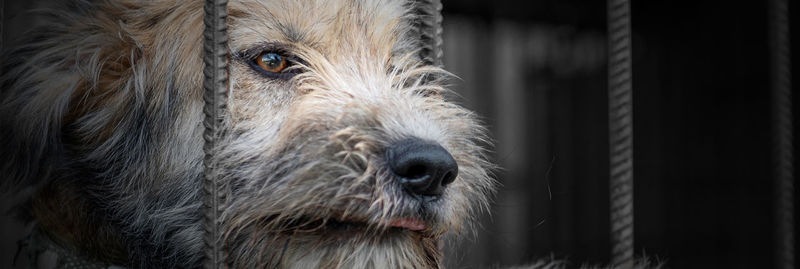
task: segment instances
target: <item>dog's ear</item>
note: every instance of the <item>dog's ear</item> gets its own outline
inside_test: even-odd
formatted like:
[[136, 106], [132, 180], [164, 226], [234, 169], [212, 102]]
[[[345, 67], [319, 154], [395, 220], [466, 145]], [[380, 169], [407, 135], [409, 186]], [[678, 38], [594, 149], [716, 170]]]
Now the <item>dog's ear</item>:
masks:
[[[69, 27], [74, 18], [67, 12], [38, 13], [34, 20], [61, 18], [65, 19], [62, 24], [41, 23], [50, 26], [31, 29], [21, 40], [19, 46], [5, 52], [2, 58], [3, 75], [0, 79], [0, 116], [0, 168], [3, 190], [7, 191], [28, 185], [34, 185], [50, 175], [64, 160], [64, 149], [62, 141], [62, 129], [70, 123], [66, 117], [70, 112], [73, 98], [81, 87], [89, 86], [81, 76], [77, 64], [81, 61], [75, 53], [81, 53], [78, 47], [85, 47], [84, 53], [89, 52], [88, 42], [79, 42], [79, 34]], [[84, 36], [87, 40], [91, 40], [92, 36]]]
[[158, 1], [103, 1], [99, 2], [73, 1], [78, 3], [40, 14], [42, 23], [31, 31], [22, 45], [5, 53], [2, 59], [3, 74], [0, 78], [0, 180], [1, 189], [38, 184], [55, 177], [70, 177], [77, 167], [109, 177], [117, 176], [152, 152], [153, 141], [175, 122], [179, 115], [200, 114], [200, 110], [184, 111], [176, 108], [186, 100], [201, 102], [202, 60], [202, 2]]
[[2, 75], [0, 79], [0, 148], [0, 191], [12, 191], [24, 186], [36, 185], [55, 176], [70, 160], [66, 156], [70, 149], [65, 145], [65, 141], [80, 135], [69, 131], [76, 128], [76, 120], [97, 109], [101, 104], [103, 98], [113, 98], [114, 93], [109, 91], [114, 84], [123, 81], [137, 55], [136, 47], [126, 35], [120, 24], [108, 19], [91, 18], [94, 7], [77, 0], [78, 4], [35, 13], [37, 24], [19, 42], [19, 46], [6, 51], [2, 56]]

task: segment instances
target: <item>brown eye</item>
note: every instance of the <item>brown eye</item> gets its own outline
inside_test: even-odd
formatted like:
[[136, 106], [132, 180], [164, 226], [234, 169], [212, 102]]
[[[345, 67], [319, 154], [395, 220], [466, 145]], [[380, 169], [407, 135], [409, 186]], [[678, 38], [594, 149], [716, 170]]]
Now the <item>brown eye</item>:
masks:
[[287, 60], [282, 56], [276, 53], [272, 52], [264, 52], [256, 58], [256, 64], [265, 71], [275, 73], [279, 73], [286, 69], [288, 65]]

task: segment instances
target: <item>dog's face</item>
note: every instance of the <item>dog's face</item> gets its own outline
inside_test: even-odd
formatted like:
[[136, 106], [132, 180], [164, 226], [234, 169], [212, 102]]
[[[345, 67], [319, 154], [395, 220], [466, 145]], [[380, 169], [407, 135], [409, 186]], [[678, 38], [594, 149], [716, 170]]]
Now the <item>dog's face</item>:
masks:
[[[484, 207], [493, 186], [481, 145], [485, 135], [472, 113], [444, 99], [441, 81], [448, 73], [422, 63], [418, 51], [420, 45], [413, 29], [413, 0], [242, 0], [229, 3], [230, 95], [223, 139], [214, 162], [230, 190], [222, 221], [229, 262], [236, 268], [423, 268], [441, 265], [440, 243], [444, 235], [464, 231]], [[91, 188], [86, 197], [106, 214], [103, 224], [120, 233], [131, 259], [155, 260], [159, 262], [133, 261], [144, 266], [198, 262], [201, 252], [199, 206], [202, 151], [201, 51], [202, 3], [110, 1], [96, 12], [86, 12], [90, 19], [75, 19], [90, 38], [65, 37], [57, 32], [55, 41], [36, 44], [43, 48], [72, 44], [63, 51], [51, 50], [36, 55], [35, 59], [57, 58], [65, 71], [77, 62], [78, 70], [62, 81], [42, 83], [35, 79], [9, 82], [2, 111], [39, 109], [60, 116], [62, 133], [46, 130], [42, 137], [63, 136], [66, 163], [50, 168], [87, 181], [74, 187], [78, 193]], [[66, 96], [64, 111], [37, 108], [31, 100], [50, 97]], [[35, 77], [47, 74], [22, 68], [14, 74], [19, 77]], [[27, 130], [35, 125], [10, 121], [3, 123]], [[73, 182], [48, 172], [50, 182]], [[22, 134], [1, 133], [13, 140], [25, 140]], [[55, 30], [76, 31], [74, 27], [58, 26]], [[37, 119], [32, 122], [49, 123], [54, 119]]]
[[[233, 259], [237, 264], [252, 265], [297, 263], [297, 268], [306, 267], [431, 267], [439, 263], [438, 242], [446, 232], [458, 232], [469, 217], [477, 215], [476, 206], [485, 205], [487, 192], [491, 187], [480, 147], [475, 144], [482, 138], [482, 130], [471, 117], [471, 113], [443, 99], [441, 85], [429, 78], [446, 75], [440, 69], [423, 65], [418, 55], [418, 43], [413, 36], [410, 4], [403, 1], [307, 1], [273, 2], [236, 2], [230, 29], [231, 46], [233, 52], [230, 133], [227, 143], [221, 148], [221, 163], [233, 191], [225, 220], [235, 254], [244, 254]], [[415, 191], [408, 188], [406, 175], [397, 169], [397, 152], [410, 147], [413, 155], [448, 154], [457, 165], [442, 173], [431, 171], [424, 177], [442, 177], [439, 191]], [[437, 164], [424, 164], [421, 169], [436, 170]], [[263, 254], [254, 260], [252, 253]]]

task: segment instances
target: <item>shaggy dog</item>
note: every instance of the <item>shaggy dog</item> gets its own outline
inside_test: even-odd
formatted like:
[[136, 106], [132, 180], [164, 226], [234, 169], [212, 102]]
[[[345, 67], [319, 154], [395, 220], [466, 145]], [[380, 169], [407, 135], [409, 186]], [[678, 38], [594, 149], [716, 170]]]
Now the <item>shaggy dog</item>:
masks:
[[[221, 219], [228, 264], [233, 268], [433, 268], [442, 266], [441, 242], [448, 236], [469, 231], [474, 219], [486, 206], [493, 184], [486, 172], [491, 167], [484, 157], [484, 132], [472, 113], [444, 99], [443, 80], [449, 75], [437, 67], [425, 64], [419, 56], [420, 38], [414, 30], [414, 0], [239, 0], [229, 3], [230, 95], [224, 135], [215, 160], [231, 192]], [[140, 268], [198, 268], [203, 256], [201, 198], [203, 148], [202, 52], [203, 2], [184, 0], [102, 0], [76, 1], [44, 14], [47, 22], [31, 30], [22, 45], [7, 51], [3, 57], [0, 103], [0, 173], [6, 190], [35, 189], [21, 210], [34, 220], [41, 237], [74, 255], [93, 262]]]

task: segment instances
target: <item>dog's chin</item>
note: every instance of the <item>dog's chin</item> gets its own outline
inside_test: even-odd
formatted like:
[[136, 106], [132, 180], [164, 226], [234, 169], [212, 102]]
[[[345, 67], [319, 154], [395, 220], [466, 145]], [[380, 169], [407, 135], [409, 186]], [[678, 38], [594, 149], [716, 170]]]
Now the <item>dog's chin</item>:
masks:
[[441, 260], [441, 248], [439, 237], [430, 232], [430, 227], [423, 228], [420, 220], [400, 219], [387, 227], [363, 222], [330, 221], [318, 228], [313, 233], [306, 230], [296, 230], [291, 235], [285, 234], [280, 238], [286, 238], [286, 244], [281, 255], [279, 268], [437, 268]]

